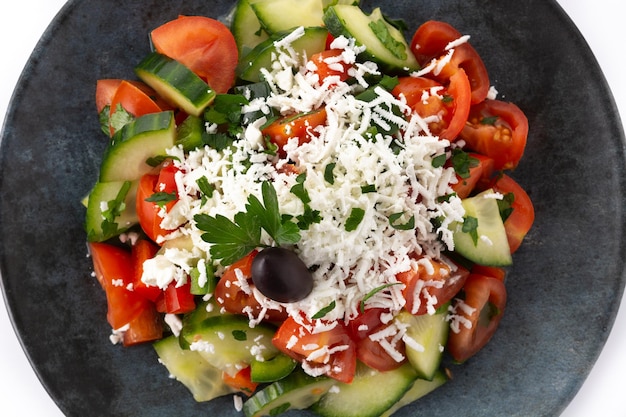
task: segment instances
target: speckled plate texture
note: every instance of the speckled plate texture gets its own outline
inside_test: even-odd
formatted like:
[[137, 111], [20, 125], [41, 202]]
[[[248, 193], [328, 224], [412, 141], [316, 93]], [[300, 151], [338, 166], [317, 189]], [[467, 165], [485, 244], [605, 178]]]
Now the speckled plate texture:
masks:
[[[390, 16], [404, 18], [412, 32], [423, 20], [446, 20], [468, 35], [482, 56], [501, 98], [517, 103], [528, 115], [530, 131], [525, 158], [512, 176], [527, 189], [536, 207], [536, 223], [516, 255], [507, 282], [509, 297], [507, 312], [495, 337], [483, 351], [462, 366], [451, 366], [454, 379], [422, 400], [399, 411], [397, 416], [553, 416], [559, 414], [574, 396], [599, 355], [613, 323], [624, 286], [625, 222], [624, 134], [610, 91], [590, 50], [577, 29], [553, 0], [471, 0], [361, 1], [367, 11], [378, 5]], [[80, 202], [95, 181], [106, 140], [100, 132], [94, 101], [95, 82], [100, 78], [134, 78], [132, 68], [149, 50], [148, 31], [182, 13], [225, 17], [234, 3], [230, 1], [85, 0], [68, 2], [39, 42], [21, 78], [4, 124], [0, 152], [0, 263], [4, 295], [21, 342], [46, 389], [67, 416], [237, 416], [229, 396], [207, 403], [197, 404], [182, 385], [170, 379], [150, 346], [124, 348], [110, 344], [104, 294], [91, 273], [83, 228], [84, 209]], [[289, 416], [309, 416], [306, 411], [288, 413]]]

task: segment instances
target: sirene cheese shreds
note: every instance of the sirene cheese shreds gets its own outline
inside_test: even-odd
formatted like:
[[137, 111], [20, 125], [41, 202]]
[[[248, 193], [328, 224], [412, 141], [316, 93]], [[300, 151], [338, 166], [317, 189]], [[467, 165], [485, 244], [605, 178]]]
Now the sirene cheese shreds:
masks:
[[[196, 214], [222, 215], [232, 219], [236, 213], [244, 211], [248, 196], [252, 194], [260, 198], [262, 181], [270, 180], [275, 188], [281, 214], [296, 216], [304, 214], [305, 204], [291, 190], [301, 178], [310, 198], [309, 207], [319, 212], [320, 221], [301, 231], [301, 240], [292, 248], [313, 272], [314, 288], [310, 295], [298, 303], [281, 304], [269, 299], [253, 288], [241, 288], [247, 292], [251, 292], [266, 309], [285, 309], [296, 319], [303, 313], [309, 319], [334, 301], [336, 306], [325, 315], [323, 321], [317, 320], [318, 326], [332, 326], [338, 320], [349, 321], [358, 314], [361, 301], [366, 298], [367, 307], [387, 307], [395, 314], [406, 304], [396, 274], [411, 269], [432, 268], [427, 259], [441, 259], [444, 250], [452, 250], [454, 245], [449, 225], [453, 222], [462, 222], [464, 213], [461, 201], [452, 191], [449, 184], [457, 182], [454, 168], [432, 163], [434, 159], [450, 151], [451, 143], [432, 135], [427, 128], [430, 120], [419, 117], [402, 99], [397, 99], [381, 87], [375, 88], [376, 98], [370, 101], [357, 100], [356, 95], [371, 86], [367, 83], [368, 76], [380, 73], [373, 62], [357, 63], [356, 56], [361, 51], [352, 40], [341, 37], [334, 40], [330, 48], [343, 51], [330, 64], [342, 69], [341, 61], [350, 65], [350, 74], [358, 82], [349, 84], [328, 76], [321, 85], [313, 64], [290, 47], [292, 42], [304, 33], [300, 27], [280, 44], [272, 66], [262, 71], [273, 92], [269, 97], [251, 99], [242, 111], [261, 111], [268, 115], [271, 107], [286, 115], [326, 108], [327, 124], [310, 129], [311, 140], [303, 144], [292, 138], [284, 148], [286, 156], [282, 158], [268, 151], [260, 129], [267, 120], [264, 116], [246, 127], [240, 139], [224, 150], [218, 151], [208, 146], [186, 153], [179, 147], [167, 151], [180, 171], [176, 177], [179, 200], [169, 212], [162, 211], [162, 226], [167, 229], [179, 229], [162, 239], [164, 250], [153, 259], [146, 261], [142, 281], [165, 289], [174, 279], [179, 286], [184, 284], [191, 269], [200, 260], [209, 259], [210, 244], [204, 241], [193, 219]], [[211, 198], [201, 198], [198, 182], [204, 177], [215, 188]], [[370, 134], [372, 122], [383, 128], [393, 125], [400, 127], [394, 135]], [[355, 210], [363, 215], [357, 225], [346, 226]], [[251, 327], [262, 320], [250, 314]], [[269, 236], [264, 235], [263, 244], [273, 245]], [[289, 163], [295, 165], [297, 174], [284, 166]], [[219, 271], [226, 267], [213, 260]], [[392, 106], [402, 111], [402, 116], [397, 115]], [[383, 292], [374, 290], [389, 284]], [[215, 126], [207, 125], [209, 133]]]

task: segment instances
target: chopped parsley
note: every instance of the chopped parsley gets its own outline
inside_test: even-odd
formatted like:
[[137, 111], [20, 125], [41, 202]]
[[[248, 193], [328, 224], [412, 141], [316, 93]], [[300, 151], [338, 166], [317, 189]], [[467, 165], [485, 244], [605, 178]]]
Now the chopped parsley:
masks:
[[346, 231], [350, 232], [356, 230], [358, 226], [364, 218], [365, 212], [362, 208], [354, 207], [351, 212], [345, 223], [344, 227]]

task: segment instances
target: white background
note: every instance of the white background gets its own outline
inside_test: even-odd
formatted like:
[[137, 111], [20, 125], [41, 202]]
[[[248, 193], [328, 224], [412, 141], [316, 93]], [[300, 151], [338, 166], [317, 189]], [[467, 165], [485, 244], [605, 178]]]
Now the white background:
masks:
[[[19, 0], [15, 1], [3, 1], [0, 9], [0, 116], [3, 120], [12, 92], [20, 74], [34, 46], [50, 22], [65, 2], [61, 0]], [[582, 32], [602, 67], [624, 119], [626, 121], [626, 79], [622, 73], [626, 67], [626, 60], [621, 39], [624, 33], [622, 0], [558, 0]], [[0, 415], [7, 417], [24, 416], [54, 417], [63, 415], [41, 385], [26, 358], [12, 329], [3, 298], [0, 298]], [[576, 397], [566, 410], [562, 417], [584, 417], [598, 415], [606, 417], [622, 417], [626, 415], [626, 394], [623, 390], [623, 380], [626, 373], [626, 304], [620, 311], [607, 344], [589, 377]]]

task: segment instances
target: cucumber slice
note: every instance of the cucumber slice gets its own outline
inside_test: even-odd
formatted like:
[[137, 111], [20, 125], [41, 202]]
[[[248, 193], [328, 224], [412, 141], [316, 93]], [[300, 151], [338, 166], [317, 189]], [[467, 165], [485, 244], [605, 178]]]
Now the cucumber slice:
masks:
[[[283, 39], [292, 32], [280, 32], [273, 35], [269, 38], [255, 47], [239, 64], [236, 70], [236, 74], [240, 79], [251, 82], [257, 82], [261, 81], [261, 68], [271, 68], [272, 58], [277, 52], [275, 42]], [[291, 45], [295, 51], [300, 53], [304, 52], [307, 57], [324, 50], [328, 33], [326, 29], [321, 27], [308, 27], [304, 29], [304, 35], [292, 42]]]
[[482, 265], [491, 266], [508, 266], [512, 264], [512, 259], [504, 225], [501, 217], [496, 199], [492, 197], [494, 192], [490, 189], [475, 196], [463, 200], [462, 204], [465, 210], [465, 218], [470, 217], [477, 220], [474, 238], [470, 231], [463, 231], [463, 224], [455, 223], [451, 226], [456, 252], [469, 260]]
[[449, 332], [449, 325], [446, 319], [447, 308], [443, 307], [437, 313], [432, 315], [427, 314], [416, 316], [404, 311], [399, 314], [396, 318], [399, 322], [407, 325], [406, 335], [418, 344], [424, 349], [419, 350], [407, 343], [406, 346], [406, 354], [409, 361], [417, 373], [418, 377], [427, 380], [432, 380], [440, 366], [443, 355], [443, 348], [446, 344]]
[[388, 410], [381, 415], [381, 417], [390, 417], [401, 408], [423, 397], [444, 384], [448, 379], [443, 371], [439, 370], [434, 375], [431, 381], [421, 379], [417, 379], [413, 384], [409, 391], [407, 391], [405, 395]]
[[234, 376], [243, 367], [248, 366], [253, 360], [259, 356], [267, 360], [277, 355], [278, 351], [271, 342], [276, 330], [273, 326], [261, 323], [251, 329], [247, 317], [237, 315], [223, 314], [216, 316], [210, 317], [195, 326], [195, 331], [187, 332], [183, 335], [192, 351], [198, 351], [203, 358], [211, 365]]
[[267, 33], [263, 30], [260, 22], [250, 4], [250, 0], [239, 0], [235, 8], [231, 25], [231, 31], [235, 39], [238, 49], [240, 60], [248, 54], [255, 46], [269, 38]]
[[322, 0], [322, 5], [324, 10], [329, 7], [332, 6], [339, 4], [356, 5], [360, 4], [359, 0]]
[[300, 368], [285, 378], [270, 385], [258, 392], [246, 401], [243, 406], [243, 410], [246, 417], [257, 417], [269, 415], [277, 415], [292, 409], [306, 409], [318, 401], [320, 397], [326, 393], [337, 382], [332, 379], [325, 377], [313, 377], [306, 374]]
[[127, 124], [119, 131], [115, 135], [105, 151], [100, 170], [99, 182], [122, 181], [132, 181], [140, 179], [142, 175], [151, 171], [153, 167], [147, 164], [149, 158], [165, 154], [165, 150], [174, 146], [175, 138], [175, 119], [172, 111], [148, 114], [137, 118]]
[[213, 100], [216, 94], [208, 84], [184, 65], [164, 55], [153, 52], [137, 65], [135, 72], [139, 78], [154, 89], [160, 96], [171, 104], [183, 110], [188, 114], [200, 116], [204, 110]]
[[250, 4], [260, 23], [267, 33], [272, 34], [301, 26], [308, 27], [319, 26], [323, 26], [323, 7], [322, 0], [299, 0], [296, 2], [292, 0], [250, 0]]
[[251, 367], [251, 380], [254, 382], [265, 383], [277, 381], [287, 376], [296, 368], [297, 362], [290, 357], [280, 352], [277, 356], [265, 361], [253, 360], [250, 365]]
[[188, 152], [204, 145], [202, 138], [202, 134], [205, 130], [204, 125], [204, 121], [199, 116], [190, 115], [177, 127], [176, 141], [176, 145], [182, 145], [185, 152]]
[[138, 219], [136, 209], [135, 199], [138, 182], [122, 181], [117, 181], [113, 182], [97, 182], [88, 196], [85, 224], [85, 228], [87, 232], [88, 240], [92, 242], [101, 242], [118, 235], [138, 223]]
[[399, 30], [387, 22], [379, 8], [375, 8], [370, 15], [365, 14], [358, 6], [341, 4], [337, 4], [326, 9], [323, 19], [328, 31], [335, 37], [343, 36], [355, 39], [357, 44], [368, 48], [362, 54], [362, 58], [377, 63], [385, 73], [404, 73], [419, 69], [419, 65], [404, 36]]
[[184, 349], [189, 349], [189, 340], [193, 340], [194, 335], [198, 332], [203, 321], [209, 318], [221, 315], [220, 314], [220, 308], [215, 301], [212, 299], [208, 301], [203, 301], [197, 305], [196, 309], [191, 312], [184, 314], [182, 320], [182, 327], [179, 338], [180, 347]]
[[312, 410], [324, 417], [373, 417], [378, 416], [394, 405], [410, 389], [417, 377], [415, 372], [408, 362], [396, 369], [385, 372], [379, 372], [369, 368], [362, 364], [359, 364], [354, 380], [351, 384], [338, 383], [339, 390], [327, 392], [318, 402], [312, 406]]
[[222, 382], [222, 371], [215, 368], [210, 365], [196, 352], [180, 349], [176, 336], [169, 336], [154, 343], [153, 346], [159, 357], [160, 362], [165, 366], [171, 375], [188, 388], [197, 402], [209, 401], [215, 398], [235, 392], [235, 390]]

